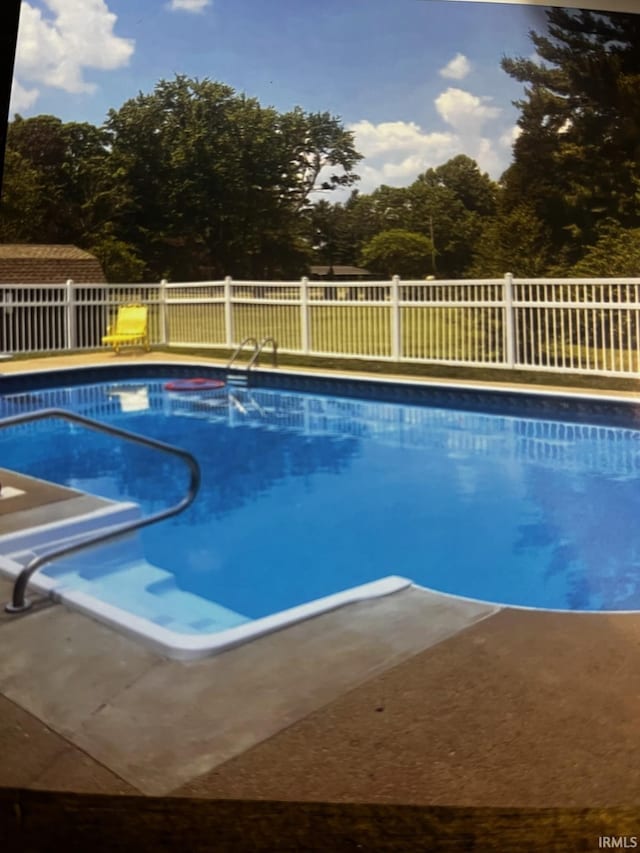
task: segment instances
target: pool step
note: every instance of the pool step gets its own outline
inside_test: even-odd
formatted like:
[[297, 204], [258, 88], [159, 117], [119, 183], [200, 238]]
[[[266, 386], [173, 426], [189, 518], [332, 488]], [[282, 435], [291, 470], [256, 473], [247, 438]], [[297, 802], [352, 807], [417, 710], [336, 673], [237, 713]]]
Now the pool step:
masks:
[[228, 373], [226, 377], [226, 381], [228, 386], [238, 388], [247, 388], [249, 383], [248, 382], [248, 376], [247, 372], [237, 373]]
[[134, 536], [121, 541], [102, 545], [60, 560], [43, 570], [43, 574], [53, 581], [56, 596], [63, 600], [67, 593], [82, 593], [92, 596], [111, 607], [116, 607], [164, 628], [186, 634], [208, 633], [227, 629], [251, 621], [248, 617], [180, 587], [173, 574], [146, 559], [140, 536]]

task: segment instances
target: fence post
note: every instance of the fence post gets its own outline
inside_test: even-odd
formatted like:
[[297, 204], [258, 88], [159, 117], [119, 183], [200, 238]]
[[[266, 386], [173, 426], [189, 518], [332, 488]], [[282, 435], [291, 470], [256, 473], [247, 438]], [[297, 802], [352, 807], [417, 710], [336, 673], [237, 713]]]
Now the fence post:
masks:
[[515, 345], [515, 328], [513, 302], [513, 273], [506, 273], [504, 277], [504, 301], [505, 323], [505, 356], [506, 366], [513, 369], [516, 360]]
[[226, 276], [224, 282], [224, 310], [225, 332], [225, 343], [228, 348], [232, 348], [234, 339], [233, 328], [232, 297], [232, 276]]
[[392, 279], [391, 288], [391, 322], [390, 326], [391, 332], [391, 357], [395, 360], [400, 360], [402, 351], [401, 340], [401, 319], [399, 293], [399, 289], [400, 279], [398, 275], [394, 275]]
[[77, 347], [77, 337], [75, 303], [74, 283], [72, 279], [68, 279], [65, 286], [65, 310], [66, 318], [65, 341], [65, 349], [72, 350]]
[[168, 345], [167, 305], [166, 307], [166, 289], [168, 282], [166, 279], [162, 279], [159, 288], [159, 322], [160, 344], [163, 345]]
[[303, 354], [308, 354], [310, 349], [309, 328], [308, 285], [309, 281], [307, 276], [301, 278], [300, 287], [300, 309], [301, 339], [301, 348]]

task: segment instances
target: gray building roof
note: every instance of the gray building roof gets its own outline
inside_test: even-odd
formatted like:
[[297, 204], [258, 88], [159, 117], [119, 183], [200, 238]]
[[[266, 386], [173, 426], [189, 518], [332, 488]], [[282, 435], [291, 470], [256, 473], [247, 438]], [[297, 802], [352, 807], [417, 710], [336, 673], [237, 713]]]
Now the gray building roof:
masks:
[[335, 277], [353, 277], [368, 276], [372, 274], [367, 270], [353, 266], [343, 265], [334, 265], [330, 267], [326, 265], [315, 265], [310, 267], [310, 274], [312, 275], [325, 276], [329, 274], [329, 270], [332, 269], [333, 275]]
[[100, 263], [94, 255], [73, 245], [5, 244], [0, 244], [0, 283], [23, 284], [52, 284], [63, 283], [70, 279], [79, 283], [105, 283], [106, 279]]

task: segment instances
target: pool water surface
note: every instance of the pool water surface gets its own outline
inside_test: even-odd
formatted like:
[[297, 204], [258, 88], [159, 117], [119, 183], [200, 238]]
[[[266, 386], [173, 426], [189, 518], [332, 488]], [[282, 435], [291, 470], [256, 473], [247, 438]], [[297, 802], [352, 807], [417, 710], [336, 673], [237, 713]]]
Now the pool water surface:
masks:
[[[82, 566], [82, 584], [112, 604], [161, 622], [162, 617], [148, 613], [139, 586], [131, 588], [125, 579], [136, 571], [149, 574], [141, 587], [177, 592], [186, 615], [176, 620], [176, 631], [210, 630], [212, 619], [191, 613], [189, 601], [204, 600], [228, 628], [394, 574], [433, 590], [505, 605], [576, 610], [640, 610], [640, 430], [558, 419], [522, 417], [258, 387], [180, 394], [165, 391], [166, 378], [97, 383], [4, 396], [1, 416], [47, 407], [66, 408], [187, 449], [199, 459], [203, 484], [195, 503], [180, 516], [143, 530], [133, 555], [116, 548], [103, 560], [96, 554], [74, 557], [74, 570]], [[137, 501], [146, 513], [168, 505], [182, 496], [188, 477], [178, 461], [157, 458], [157, 453], [61, 422], [46, 421], [0, 431], [0, 457], [14, 470], [112, 499]], [[43, 570], [53, 577], [64, 574], [64, 565]]]

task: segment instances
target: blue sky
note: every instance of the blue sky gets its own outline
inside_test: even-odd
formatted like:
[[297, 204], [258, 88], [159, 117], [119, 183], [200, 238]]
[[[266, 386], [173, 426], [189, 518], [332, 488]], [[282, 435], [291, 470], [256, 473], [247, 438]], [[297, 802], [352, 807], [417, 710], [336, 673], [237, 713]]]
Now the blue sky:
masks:
[[103, 122], [110, 107], [117, 107], [139, 91], [150, 92], [158, 80], [180, 74], [217, 80], [284, 112], [298, 105], [308, 111], [330, 111], [355, 133], [357, 147], [366, 157], [359, 167], [361, 191], [367, 192], [384, 182], [395, 187], [410, 184], [420, 172], [462, 152], [472, 157], [496, 179], [508, 164], [518, 111], [511, 104], [524, 90], [500, 69], [501, 56], [532, 55], [528, 31], [545, 27], [542, 8], [478, 2], [446, 2], [442, 0], [325, 0], [320, 5], [304, 0], [30, 0], [23, 2], [11, 110], [26, 117], [47, 112], [68, 121]]

